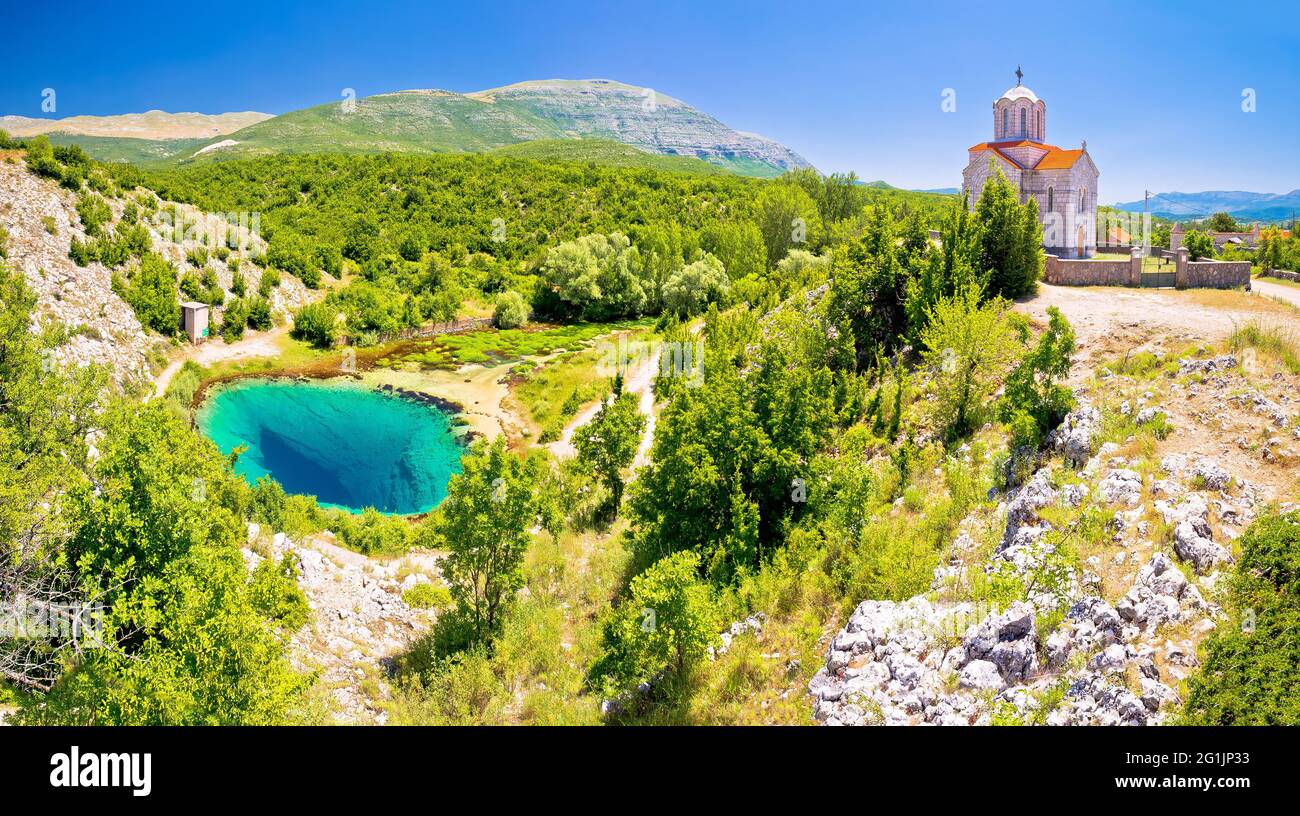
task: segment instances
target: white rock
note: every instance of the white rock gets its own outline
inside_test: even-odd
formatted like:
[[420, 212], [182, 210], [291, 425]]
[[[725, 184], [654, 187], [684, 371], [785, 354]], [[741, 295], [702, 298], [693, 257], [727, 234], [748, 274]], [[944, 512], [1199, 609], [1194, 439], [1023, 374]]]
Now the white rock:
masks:
[[967, 664], [961, 671], [959, 677], [959, 683], [962, 688], [978, 690], [995, 690], [1000, 691], [1006, 686], [1001, 674], [995, 664], [986, 660], [976, 660]]

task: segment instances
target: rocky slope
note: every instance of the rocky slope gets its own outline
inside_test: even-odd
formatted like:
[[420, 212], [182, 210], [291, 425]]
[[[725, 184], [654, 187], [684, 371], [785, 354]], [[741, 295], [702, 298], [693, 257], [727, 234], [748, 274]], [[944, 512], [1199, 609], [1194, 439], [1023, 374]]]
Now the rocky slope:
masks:
[[[55, 353], [61, 362], [78, 365], [95, 364], [105, 366], [120, 388], [143, 384], [152, 375], [152, 365], [170, 353], [171, 341], [144, 330], [131, 309], [112, 289], [112, 271], [96, 261], [80, 268], [68, 257], [72, 239], [86, 240], [86, 233], [76, 210], [76, 195], [48, 179], [39, 178], [28, 171], [20, 157], [0, 161], [0, 226], [6, 230], [8, 263], [21, 270], [38, 297], [39, 320], [61, 323], [71, 335]], [[154, 250], [183, 270], [187, 268], [186, 253], [200, 243], [200, 236], [207, 232], [210, 246], [215, 246], [218, 219], [189, 206], [162, 201], [162, 205], [175, 207], [180, 221], [201, 226], [179, 235], [166, 221], [146, 222]], [[286, 321], [291, 310], [311, 300], [311, 293], [295, 278], [282, 274], [280, 286], [273, 290], [269, 299], [277, 320]], [[231, 299], [232, 273], [227, 263], [213, 255], [208, 262]], [[116, 224], [130, 196], [153, 195], [140, 189], [106, 199]], [[249, 291], [256, 291], [262, 271], [250, 262], [241, 266]], [[245, 234], [249, 254], [265, 252], [265, 242], [256, 234]]]
[[[901, 602], [864, 600], [828, 645], [825, 664], [810, 683], [814, 718], [824, 724], [984, 724], [1006, 722], [1060, 725], [1160, 724], [1178, 707], [1181, 683], [1197, 667], [1197, 644], [1224, 621], [1217, 597], [1233, 562], [1232, 541], [1268, 503], [1294, 496], [1298, 443], [1297, 382], [1281, 373], [1252, 379], [1249, 362], [1230, 356], [1182, 360], [1173, 382], [1144, 382], [1103, 373], [1097, 388], [1108, 400], [1099, 408], [1085, 403], [1052, 435], [1050, 458], [987, 519], [971, 518], [950, 546], [947, 563], [937, 569], [930, 592]], [[970, 589], [1010, 581], [1027, 589], [1012, 603], [1000, 602]], [[1122, 443], [1098, 444], [1105, 426], [1127, 423], [1136, 432]], [[1148, 447], [1142, 430], [1167, 421], [1174, 427], [1168, 438]], [[1082, 550], [1079, 566], [1056, 553], [1063, 540]], [[1087, 524], [1103, 524], [1093, 544], [1088, 544]], [[977, 542], [991, 537], [996, 545], [984, 552]], [[1223, 442], [1236, 434], [1235, 450]]]
[[75, 195], [48, 180], [35, 177], [19, 160], [14, 163], [0, 162], [0, 224], [8, 233], [8, 263], [22, 271], [37, 296], [40, 320], [60, 323], [73, 334], [57, 352], [61, 362], [79, 365], [96, 364], [108, 367], [116, 381], [123, 384], [149, 377], [148, 354], [153, 344], [129, 306], [111, 290], [111, 272], [98, 262], [79, 268], [68, 256], [71, 239], [86, 237], [75, 209]]
[[437, 615], [431, 610], [413, 609], [402, 600], [403, 591], [419, 584], [439, 580], [436, 555], [411, 554], [399, 560], [383, 561], [336, 546], [328, 532], [295, 542], [281, 533], [270, 534], [252, 523], [244, 556], [250, 571], [265, 558], [283, 559], [287, 555], [299, 570], [299, 582], [312, 611], [311, 620], [290, 638], [291, 657], [298, 669], [319, 672], [319, 684], [328, 695], [332, 718], [341, 723], [384, 723], [383, 701], [387, 695], [386, 662], [409, 647], [414, 638], [429, 628]]
[[512, 104], [554, 124], [568, 137], [612, 139], [657, 154], [690, 156], [737, 169], [759, 165], [781, 171], [811, 166], [805, 159], [782, 145], [759, 135], [735, 131], [708, 115], [676, 99], [648, 89], [608, 80], [546, 80], [520, 83], [468, 95], [494, 105]]

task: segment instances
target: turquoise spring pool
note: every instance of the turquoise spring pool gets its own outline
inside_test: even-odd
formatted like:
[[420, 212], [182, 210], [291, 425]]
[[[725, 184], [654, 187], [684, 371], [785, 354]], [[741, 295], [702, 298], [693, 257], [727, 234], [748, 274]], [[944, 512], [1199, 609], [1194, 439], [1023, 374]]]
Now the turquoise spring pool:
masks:
[[196, 415], [200, 430], [227, 455], [240, 445], [247, 447], [234, 468], [250, 485], [263, 476], [271, 476], [289, 493], [315, 495], [321, 504], [357, 511], [370, 506], [390, 514], [427, 513], [443, 499], [451, 475], [459, 471], [462, 448], [449, 414], [440, 408], [345, 380], [304, 382], [280, 379], [246, 379], [215, 388]]

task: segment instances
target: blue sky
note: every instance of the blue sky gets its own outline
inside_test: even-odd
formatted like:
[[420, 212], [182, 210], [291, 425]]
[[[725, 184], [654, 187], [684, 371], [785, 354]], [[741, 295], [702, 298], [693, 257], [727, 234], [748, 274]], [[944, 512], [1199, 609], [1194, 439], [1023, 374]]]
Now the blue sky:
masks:
[[[1300, 36], [1292, 4], [1171, 2], [997, 3], [874, 2], [614, 3], [527, 2], [391, 3], [177, 3], [90, 4], [44, 2], [8, 4], [6, 49], [0, 59], [0, 113], [41, 116], [42, 89], [56, 89], [59, 116], [165, 110], [282, 112], [338, 98], [343, 87], [362, 95], [419, 86], [471, 92], [527, 79], [605, 77], [654, 88], [714, 115], [730, 126], [779, 139], [826, 172], [854, 170], [861, 177], [917, 188], [957, 186], [969, 144], [991, 138], [991, 102], [1013, 83], [1016, 64], [1048, 107], [1048, 140], [1068, 148], [1085, 139], [1101, 173], [1101, 201], [1138, 199], [1143, 191], [1233, 189], [1283, 193], [1300, 185]], [[940, 110], [944, 88], [956, 91], [957, 112]], [[1256, 112], [1242, 112], [1242, 92], [1254, 89]]]

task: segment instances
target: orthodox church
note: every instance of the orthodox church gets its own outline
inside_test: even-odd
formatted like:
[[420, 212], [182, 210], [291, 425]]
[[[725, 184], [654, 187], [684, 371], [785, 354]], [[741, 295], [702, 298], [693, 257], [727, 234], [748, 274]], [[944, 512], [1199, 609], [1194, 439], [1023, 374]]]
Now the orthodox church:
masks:
[[986, 181], [998, 168], [1018, 192], [1021, 204], [1036, 198], [1044, 231], [1044, 247], [1048, 253], [1064, 258], [1087, 258], [1095, 254], [1098, 169], [1088, 154], [1086, 141], [1077, 149], [1063, 149], [1046, 142], [1046, 104], [1020, 82], [1024, 74], [1017, 68], [1017, 83], [993, 103], [993, 140], [970, 146], [968, 163], [963, 173], [963, 186], [970, 207], [974, 208]]

